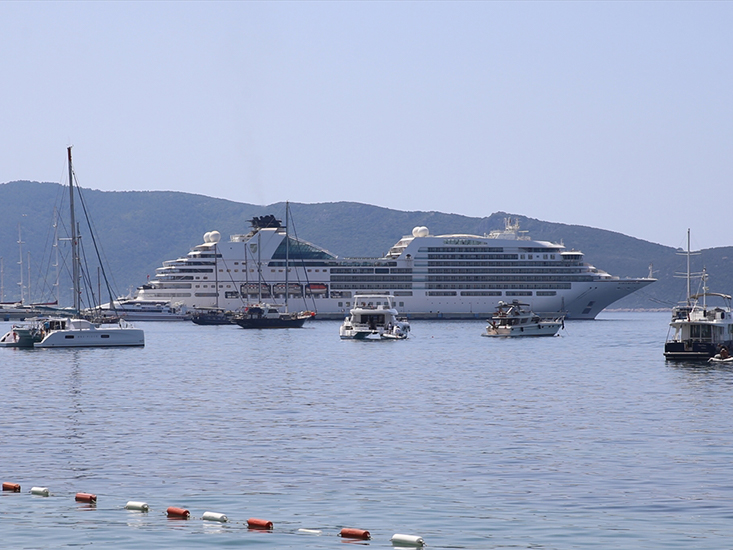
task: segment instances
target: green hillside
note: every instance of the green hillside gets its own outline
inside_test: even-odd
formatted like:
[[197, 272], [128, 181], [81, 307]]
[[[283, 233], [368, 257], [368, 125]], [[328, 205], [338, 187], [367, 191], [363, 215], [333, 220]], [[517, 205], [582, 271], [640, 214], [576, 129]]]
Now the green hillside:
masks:
[[[164, 260], [175, 259], [202, 242], [205, 231], [218, 230], [224, 237], [249, 231], [248, 220], [255, 216], [271, 214], [284, 217], [284, 203], [259, 206], [179, 192], [105, 192], [83, 188], [83, 199], [95, 226], [116, 294], [126, 294], [145, 281]], [[503, 227], [507, 213], [499, 212], [480, 218], [434, 212], [405, 212], [352, 202], [291, 205], [292, 225], [298, 237], [319, 245], [340, 256], [380, 256], [417, 225], [427, 226], [432, 234], [455, 233], [481, 234]], [[58, 184], [22, 181], [0, 184], [0, 255], [3, 259], [3, 279], [4, 301], [18, 300], [20, 277], [18, 235], [19, 224], [23, 242], [24, 286], [28, 287], [28, 255], [30, 251], [30, 283], [31, 301], [52, 301], [54, 273], [53, 233], [54, 207], [61, 213], [59, 237], [67, 236], [68, 189]], [[651, 263], [658, 282], [617, 303], [613, 307], [646, 308], [668, 307], [684, 297], [685, 282], [673, 275], [685, 269], [685, 260], [674, 249], [614, 232], [587, 227], [552, 223], [512, 214], [533, 239], [561, 242], [568, 248], [584, 251], [587, 262], [616, 276], [647, 276]], [[707, 269], [712, 290], [733, 292], [733, 246], [706, 250], [693, 258], [693, 270]], [[63, 275], [68, 264], [68, 242], [62, 240], [59, 249], [62, 278], [62, 302], [69, 299], [69, 278]], [[81, 226], [88, 258], [92, 250], [86, 227]], [[86, 223], [80, 214], [80, 224]]]

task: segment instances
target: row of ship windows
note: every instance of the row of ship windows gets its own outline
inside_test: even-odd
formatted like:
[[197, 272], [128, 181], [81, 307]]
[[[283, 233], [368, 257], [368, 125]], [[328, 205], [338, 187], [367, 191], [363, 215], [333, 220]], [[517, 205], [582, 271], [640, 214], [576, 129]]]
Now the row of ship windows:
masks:
[[529, 268], [525, 269], [519, 268], [455, 268], [437, 268], [429, 267], [427, 273], [507, 273], [511, 274], [516, 273], [554, 273], [558, 274], [579, 273], [583, 270], [576, 268], [545, 268], [541, 269], [535, 268]]
[[[460, 296], [502, 296], [502, 292], [481, 292], [461, 291]], [[512, 297], [523, 296], [532, 296], [534, 292], [530, 291], [506, 291], [503, 295]], [[457, 291], [433, 291], [425, 293], [429, 296], [457, 296]], [[556, 296], [556, 291], [535, 291], [534, 296]]]
[[352, 275], [353, 276], [345, 275], [335, 276], [331, 274], [330, 281], [333, 282], [354, 282], [377, 281], [411, 282], [413, 277], [409, 275], [405, 276], [380, 276], [376, 275], [372, 276], [364, 275], [366, 276]]
[[[427, 257], [428, 260], [437, 260], [441, 259], [446, 260], [531, 260], [535, 262], [543, 260], [555, 261], [560, 260], [578, 260], [582, 258], [582, 255], [575, 255], [562, 257], [555, 254], [503, 254], [499, 255], [485, 254], [429, 254]], [[424, 258], [417, 257], [416, 262]]]
[[332, 268], [331, 273], [347, 274], [356, 273], [362, 273], [366, 274], [373, 273], [390, 273], [397, 274], [412, 273], [412, 268], [341, 268]]
[[464, 284], [436, 284], [426, 285], [426, 289], [498, 289], [571, 289], [571, 284], [556, 283], [558, 284]]
[[417, 252], [470, 252], [487, 253], [489, 252], [500, 253], [504, 252], [503, 247], [420, 247]]
[[[461, 290], [460, 296], [502, 296], [502, 291], [481, 291]], [[157, 292], [154, 296], [160, 298], [186, 298], [191, 297], [191, 293], [173, 293]], [[508, 290], [504, 292], [504, 296], [532, 296], [532, 291], [526, 290]], [[457, 296], [457, 290], [447, 291], [437, 291], [433, 290], [425, 293], [429, 296]], [[331, 298], [350, 298], [353, 293], [346, 291], [331, 291]], [[535, 290], [534, 296], [556, 296], [556, 291], [552, 290]], [[227, 299], [238, 299], [247, 296], [235, 291], [229, 291], [224, 293]], [[217, 292], [207, 293], [197, 292], [194, 297], [216, 297]], [[402, 292], [396, 291], [392, 294], [396, 296], [412, 296], [413, 292]], [[319, 294], [314, 294], [313, 298], [320, 298]], [[258, 296], [249, 293], [249, 296]], [[400, 308], [404, 305], [401, 301]]]
[[361, 283], [346, 284], [340, 283], [331, 283], [331, 289], [338, 290], [375, 290], [382, 289], [386, 290], [395, 289], [412, 289], [412, 284], [397, 284], [388, 282], [386, 283], [373, 283], [375, 284]]
[[[477, 282], [481, 281], [490, 282], [517, 281], [557, 281], [558, 277], [548, 276], [428, 276], [425, 280], [428, 282]], [[591, 276], [564, 276], [561, 281], [578, 282], [586, 282], [594, 280]]]
[[427, 260], [444, 259], [459, 259], [482, 260], [515, 260], [519, 259], [518, 254], [450, 254], [443, 253], [439, 254], [427, 254]]

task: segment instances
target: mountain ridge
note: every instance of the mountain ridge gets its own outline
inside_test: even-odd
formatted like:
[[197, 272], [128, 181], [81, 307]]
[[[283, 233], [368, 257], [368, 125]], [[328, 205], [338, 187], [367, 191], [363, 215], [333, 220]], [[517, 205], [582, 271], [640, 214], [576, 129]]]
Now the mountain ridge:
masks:
[[[559, 222], [550, 222], [498, 210], [483, 218], [432, 211], [405, 211], [348, 201], [336, 201], [315, 204], [291, 203], [291, 226], [296, 235], [341, 257], [379, 257], [416, 226], [427, 226], [432, 234], [464, 233], [481, 235], [504, 227], [504, 219], [510, 217], [519, 221], [520, 226], [532, 239], [561, 243], [569, 249], [583, 251], [586, 262], [617, 277], [637, 277], [649, 275], [650, 263], [659, 281], [610, 306], [614, 308], [647, 308], [670, 307], [684, 296], [685, 283], [675, 278], [674, 274], [685, 269], [685, 260], [677, 255], [680, 250], [613, 231]], [[225, 240], [229, 235], [247, 233], [251, 217], [271, 214], [283, 218], [285, 202], [263, 206], [175, 191], [105, 191], [82, 188], [83, 205], [77, 205], [77, 212], [84, 206], [89, 211], [109, 265], [116, 294], [126, 294], [145, 282], [163, 262], [185, 255], [193, 246], [202, 243], [205, 231], [219, 230]], [[4, 260], [4, 302], [19, 298], [18, 225], [21, 232], [23, 254], [31, 253], [31, 295], [33, 301], [48, 301], [51, 284], [41, 282], [41, 274], [51, 262], [49, 235], [55, 206], [63, 220], [68, 209], [68, 187], [46, 182], [15, 181], [0, 184], [0, 255]], [[733, 290], [733, 246], [701, 250], [693, 260], [697, 272], [704, 266], [711, 278], [710, 289], [725, 292]], [[25, 287], [29, 276], [24, 272]]]

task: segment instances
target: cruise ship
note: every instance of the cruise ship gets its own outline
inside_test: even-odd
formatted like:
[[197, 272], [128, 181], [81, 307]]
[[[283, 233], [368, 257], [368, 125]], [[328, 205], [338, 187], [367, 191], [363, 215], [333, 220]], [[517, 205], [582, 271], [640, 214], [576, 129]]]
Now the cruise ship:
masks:
[[585, 263], [582, 252], [567, 250], [560, 244], [532, 240], [519, 230], [518, 224], [507, 220], [504, 228], [484, 235], [458, 234], [432, 235], [427, 227], [415, 227], [410, 235], [404, 236], [382, 258], [355, 258], [339, 257], [322, 248], [288, 234], [281, 221], [271, 215], [252, 218], [249, 233], [233, 235], [224, 244], [218, 231], [207, 232], [202, 242], [181, 258], [164, 262], [152, 279], [137, 289], [134, 296], [125, 302], [128, 307], [136, 302], [166, 302], [176, 309], [218, 308], [236, 310], [258, 302], [283, 303], [287, 290], [291, 309], [315, 310], [319, 319], [343, 319], [352, 307], [356, 293], [393, 295], [398, 309], [410, 319], [455, 319], [488, 318], [501, 301], [520, 300], [536, 312], [561, 313], [568, 319], [593, 319], [610, 304], [655, 281], [651, 278], [618, 278]]

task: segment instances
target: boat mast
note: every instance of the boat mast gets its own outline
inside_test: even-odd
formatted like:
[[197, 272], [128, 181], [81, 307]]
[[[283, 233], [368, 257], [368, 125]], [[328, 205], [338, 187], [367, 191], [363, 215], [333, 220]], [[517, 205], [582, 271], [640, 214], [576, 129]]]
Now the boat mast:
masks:
[[59, 306], [60, 304], [60, 274], [59, 269], [58, 230], [58, 211], [56, 207], [54, 207], [54, 242], [53, 246], [55, 253], [55, 263], [53, 267], [55, 267], [55, 280], [54, 285], [55, 291], [56, 305]]
[[214, 243], [214, 262], [215, 284], [215, 306], [218, 310], [219, 306], [219, 295], [218, 272], [218, 265], [217, 244], [219, 243]]
[[290, 202], [286, 201], [286, 227], [285, 225], [286, 233], [286, 255], [285, 278], [285, 313], [289, 313], [288, 306], [289, 284], [289, 278], [288, 274], [289, 270], [289, 203]]
[[21, 225], [19, 221], [18, 226], [18, 230], [19, 238], [18, 236], [19, 254], [19, 258], [20, 258], [18, 263], [20, 267], [20, 280], [19, 284], [20, 290], [20, 303], [23, 304], [24, 302], [24, 290], [23, 267], [23, 261], [22, 246], [23, 242], [21, 236]]
[[691, 304], [691, 285], [690, 281], [691, 277], [690, 268], [690, 230], [688, 227], [687, 238], [687, 275], [686, 279], [687, 283], [687, 306], [689, 307]]
[[73, 174], [72, 163], [71, 146], [67, 147], [68, 155], [69, 186], [70, 192], [70, 211], [71, 229], [72, 261], [74, 302], [73, 306], [76, 314], [80, 311], [79, 273], [78, 240], [75, 216], [73, 181]]
[[258, 270], [258, 303], [262, 305], [262, 281], [261, 258], [261, 228], [258, 228], [257, 236], [258, 238], [257, 248], [258, 256], [257, 264]]

